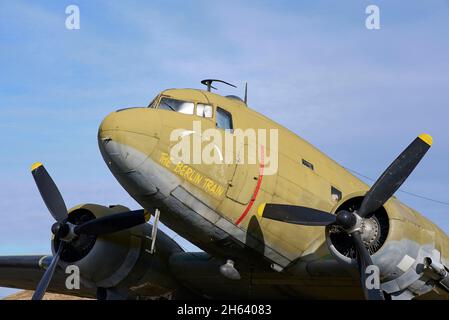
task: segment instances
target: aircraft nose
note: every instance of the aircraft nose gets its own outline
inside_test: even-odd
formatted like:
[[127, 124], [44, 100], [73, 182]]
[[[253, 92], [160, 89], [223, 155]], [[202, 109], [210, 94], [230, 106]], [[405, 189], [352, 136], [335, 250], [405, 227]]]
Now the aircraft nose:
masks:
[[117, 112], [112, 112], [105, 117], [100, 125], [99, 130], [100, 133], [105, 132], [103, 131], [118, 130], [119, 128], [119, 122], [121, 121], [117, 121]]
[[99, 130], [100, 132], [111, 131], [127, 131], [152, 136], [157, 136], [160, 129], [160, 123], [157, 110], [148, 108], [129, 108], [127, 109], [122, 109], [111, 113], [105, 117], [100, 126]]
[[134, 170], [148, 157], [152, 154], [159, 140], [161, 125], [157, 112], [153, 109], [143, 108], [131, 108], [113, 112], [105, 117], [99, 128], [98, 137], [98, 141], [100, 150], [104, 159], [111, 169], [120, 173], [126, 173]]

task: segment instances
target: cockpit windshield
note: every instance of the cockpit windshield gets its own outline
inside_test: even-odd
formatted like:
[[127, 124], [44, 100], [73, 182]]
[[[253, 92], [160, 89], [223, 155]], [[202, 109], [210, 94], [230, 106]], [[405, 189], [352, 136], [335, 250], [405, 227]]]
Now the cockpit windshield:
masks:
[[194, 111], [194, 103], [190, 102], [163, 97], [160, 101], [159, 105], [159, 109], [163, 109], [168, 110], [179, 112], [185, 114], [193, 115]]
[[156, 96], [149, 105], [148, 108], [156, 108], [157, 106], [158, 96]]

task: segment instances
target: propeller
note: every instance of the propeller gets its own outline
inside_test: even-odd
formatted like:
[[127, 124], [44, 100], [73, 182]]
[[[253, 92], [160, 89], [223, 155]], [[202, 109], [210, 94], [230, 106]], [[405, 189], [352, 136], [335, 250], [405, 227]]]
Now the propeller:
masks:
[[42, 300], [43, 297], [50, 283], [56, 269], [56, 267], [60, 259], [60, 256], [64, 247], [64, 242], [60, 242], [59, 247], [56, 254], [52, 259], [50, 265], [46, 271], [38, 284], [34, 293], [33, 292], [32, 300]]
[[142, 210], [128, 211], [90, 220], [78, 225], [74, 225], [68, 222], [68, 211], [62, 196], [53, 180], [43, 165], [39, 162], [32, 165], [31, 170], [34, 179], [40, 193], [50, 213], [56, 221], [51, 228], [52, 233], [60, 240], [58, 249], [49, 266], [38, 284], [31, 300], [41, 300], [50, 283], [66, 244], [77, 238], [81, 235], [89, 235], [98, 236], [125, 230], [144, 223], [149, 219], [149, 214]]
[[368, 266], [373, 265], [369, 252], [362, 239], [363, 229], [363, 220], [369, 218], [381, 207], [388, 201], [404, 182], [422, 159], [433, 143], [432, 137], [427, 134], [422, 134], [415, 139], [391, 164], [373, 185], [365, 195], [359, 209], [353, 212], [343, 210], [333, 214], [316, 209], [300, 206], [280, 204], [261, 204], [258, 209], [258, 213], [261, 217], [293, 224], [312, 226], [329, 226], [333, 225], [343, 230], [350, 235], [357, 254], [357, 262], [360, 276], [360, 280], [366, 300], [383, 300], [384, 296], [380, 288], [369, 289], [366, 284], [366, 271]]

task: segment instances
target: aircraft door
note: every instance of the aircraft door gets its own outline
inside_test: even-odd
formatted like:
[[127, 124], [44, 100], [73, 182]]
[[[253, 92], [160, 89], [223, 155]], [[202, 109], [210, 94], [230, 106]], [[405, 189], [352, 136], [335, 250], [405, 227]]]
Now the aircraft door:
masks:
[[226, 196], [240, 204], [245, 205], [249, 203], [257, 185], [259, 177], [259, 164], [256, 156], [252, 161], [249, 160], [250, 156], [248, 154], [256, 155], [256, 151], [253, 147], [250, 151], [248, 144], [246, 144], [240, 148], [238, 152], [234, 171], [232, 178], [228, 186]]

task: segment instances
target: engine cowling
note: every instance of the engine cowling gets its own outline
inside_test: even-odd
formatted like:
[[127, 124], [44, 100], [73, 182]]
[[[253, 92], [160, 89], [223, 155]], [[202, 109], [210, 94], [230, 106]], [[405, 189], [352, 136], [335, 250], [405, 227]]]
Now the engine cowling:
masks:
[[[390, 223], [388, 214], [384, 207], [381, 207], [373, 214], [371, 218], [364, 220], [363, 225], [362, 239], [366, 246], [371, 256], [380, 250], [386, 242], [390, 229]], [[355, 263], [356, 255], [350, 235], [336, 226], [331, 226], [326, 228], [326, 237], [328, 246], [335, 257], [340, 261], [346, 264], [351, 264]], [[359, 208], [363, 200], [363, 196], [353, 196], [345, 199], [337, 206], [333, 212], [345, 211], [354, 212]]]
[[[374, 264], [380, 268], [380, 279], [382, 283], [382, 289], [393, 297], [410, 299], [433, 291], [443, 295], [447, 295], [439, 286], [435, 272], [426, 267], [426, 261], [430, 259], [442, 265], [448, 265], [441, 258], [443, 251], [447, 247], [447, 238], [441, 230], [421, 215], [403, 204], [395, 198], [392, 198], [382, 207], [376, 211], [372, 217], [364, 222], [364, 231], [361, 237], [369, 251]], [[348, 234], [331, 226], [326, 228], [326, 240], [330, 251], [338, 261], [346, 265], [356, 265], [355, 254]], [[334, 213], [343, 210], [353, 211], [360, 207], [363, 197], [363, 193], [346, 196], [334, 210]]]
[[[97, 293], [97, 299], [125, 299], [169, 297], [176, 293], [179, 285], [173, 277], [168, 268], [168, 259], [174, 253], [183, 252], [180, 246], [172, 239], [158, 229], [155, 245], [156, 252], [150, 252], [151, 240], [146, 235], [151, 234], [152, 228], [151, 224], [147, 223], [121, 231], [100, 236], [94, 236], [82, 235], [66, 243], [58, 264], [65, 270], [69, 266], [77, 266], [79, 270], [81, 286]], [[108, 207], [94, 204], [81, 204], [69, 210], [68, 221], [72, 224], [77, 225], [92, 219], [129, 211], [127, 207], [117, 205]], [[54, 236], [52, 240], [52, 250], [54, 254], [60, 240]]]
[[[132, 269], [140, 256], [142, 241], [144, 234], [144, 226], [141, 225], [136, 227], [119, 232], [98, 237], [90, 235], [82, 235], [78, 238], [67, 244], [61, 255], [60, 265], [66, 267], [69, 265], [75, 265], [79, 268], [82, 280], [85, 285], [99, 287], [114, 287], [124, 279]], [[77, 225], [92, 219], [122, 212], [129, 211], [129, 208], [119, 205], [107, 207], [94, 204], [83, 204], [70, 209], [68, 220], [72, 224]], [[54, 238], [52, 242], [52, 247], [53, 255], [55, 252], [55, 245], [61, 240]]]

